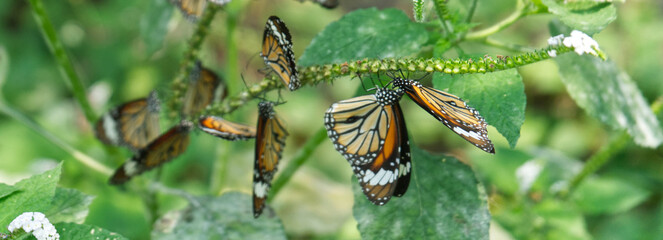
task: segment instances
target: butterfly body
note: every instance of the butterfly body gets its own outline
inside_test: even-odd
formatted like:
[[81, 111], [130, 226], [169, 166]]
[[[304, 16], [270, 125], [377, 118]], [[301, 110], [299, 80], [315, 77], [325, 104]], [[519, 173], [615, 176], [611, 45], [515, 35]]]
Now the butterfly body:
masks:
[[396, 76], [392, 82], [393, 85], [401, 89], [414, 101], [423, 109], [440, 121], [446, 126], [457, 134], [484, 151], [490, 153], [494, 153], [494, 147], [487, 134], [487, 123], [474, 108], [468, 106], [466, 102], [454, 95], [432, 88], [423, 86], [417, 81], [404, 79]]
[[377, 205], [383, 205], [389, 201], [392, 196], [402, 196], [406, 191], [410, 181], [411, 161], [409, 142], [405, 123], [401, 108], [398, 103], [403, 95], [403, 91], [378, 88], [374, 94], [357, 97], [345, 100], [332, 104], [325, 114], [325, 126], [336, 150], [342, 154], [350, 164], [362, 188], [363, 192], [371, 202]]
[[234, 141], [235, 140], [244, 140], [256, 137], [256, 129], [253, 127], [231, 122], [222, 118], [213, 116], [202, 116], [199, 120], [199, 128], [205, 132], [214, 136], [228, 140]]
[[262, 50], [260, 54], [266, 65], [274, 71], [288, 88], [291, 92], [301, 87], [296, 66], [294, 53], [292, 49], [292, 42], [290, 33], [284, 22], [276, 16], [271, 16], [266, 23], [263, 36], [263, 41]]

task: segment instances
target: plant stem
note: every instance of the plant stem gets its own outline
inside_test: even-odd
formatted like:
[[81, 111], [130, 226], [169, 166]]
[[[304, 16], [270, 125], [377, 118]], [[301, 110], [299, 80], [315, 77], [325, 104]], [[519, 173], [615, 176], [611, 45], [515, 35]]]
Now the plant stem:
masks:
[[447, 24], [447, 20], [449, 19], [447, 6], [446, 4], [446, 0], [434, 0], [434, 6], [442, 26], [448, 36], [452, 36], [453, 34], [452, 30]]
[[477, 31], [468, 33], [465, 37], [465, 40], [474, 40], [483, 39], [508, 27], [519, 19], [523, 16], [527, 15], [525, 4], [520, 0], [518, 0], [516, 6], [516, 11], [506, 18], [499, 22], [487, 28]]
[[[336, 64], [320, 65], [298, 68], [301, 85], [315, 85], [324, 82], [330, 82], [335, 78], [342, 76], [348, 76], [356, 74], [371, 73], [386, 71], [428, 72], [426, 73], [438, 72], [449, 74], [483, 73], [500, 71], [519, 67], [551, 58], [546, 51], [555, 50], [558, 55], [574, 51], [570, 47], [561, 46], [550, 47], [503, 58], [494, 59], [490, 58], [470, 59], [419, 58], [383, 59], [366, 59]], [[230, 113], [265, 92], [284, 87], [274, 73], [268, 76], [261, 82], [251, 86], [246, 90], [214, 104], [206, 114], [213, 115], [225, 115]]]
[[97, 161], [85, 154], [77, 150], [46, 130], [44, 129], [35, 122], [16, 110], [3, 103], [0, 106], [0, 112], [5, 114], [24, 124], [28, 127], [42, 136], [54, 144], [62, 149], [69, 154], [75, 159], [84, 165], [94, 170], [107, 176], [111, 175], [113, 171], [106, 166], [101, 164]]
[[271, 202], [280, 191], [283, 187], [292, 177], [297, 170], [308, 160], [315, 150], [323, 141], [327, 137], [327, 133], [325, 127], [321, 127], [306, 143], [300, 150], [289, 164], [285, 168], [282, 172], [280, 176], [274, 182], [271, 189], [268, 200]]
[[198, 58], [199, 51], [204, 39], [207, 35], [209, 27], [219, 7], [214, 4], [209, 4], [208, 3], [203, 15], [199, 21], [193, 34], [189, 39], [188, 44], [189, 47], [185, 53], [180, 66], [179, 72], [173, 80], [172, 85], [173, 97], [171, 97], [168, 104], [170, 116], [175, 116], [181, 104], [181, 99], [188, 86], [187, 82], [185, 82], [189, 75], [193, 65]]
[[[565, 191], [560, 192], [561, 198], [566, 198], [572, 194], [575, 189], [579, 186], [586, 177], [594, 173], [608, 162], [613, 155], [623, 150], [630, 141], [631, 137], [625, 130], [616, 137], [611, 140], [608, 144], [603, 146], [599, 151], [595, 153], [588, 159], [583, 168], [577, 175], [573, 177], [569, 186]], [[651, 107], [655, 115], [661, 112], [663, 105], [663, 97], [659, 97], [652, 105]]]
[[239, 69], [238, 65], [239, 53], [236, 37], [238, 20], [242, 14], [244, 8], [249, 1], [231, 1], [225, 8], [227, 15], [225, 23], [226, 23], [226, 57], [225, 75], [227, 80], [226, 83], [227, 84], [231, 94], [238, 92], [239, 89], [241, 89]]
[[468, 11], [468, 14], [465, 21], [466, 23], [470, 23], [472, 18], [473, 18], [474, 13], [475, 13], [478, 0], [472, 0], [470, 7]]
[[72, 91], [82, 110], [88, 122], [93, 124], [96, 120], [96, 115], [92, 109], [87, 99], [85, 88], [83, 84], [76, 73], [72, 63], [57, 35], [57, 34], [46, 12], [41, 0], [28, 0], [31, 3], [33, 15], [51, 52], [55, 58], [59, 66], [60, 70]]
[[218, 194], [224, 187], [227, 174], [227, 169], [229, 157], [230, 141], [222, 141], [217, 149], [216, 154], [216, 159], [214, 162], [210, 178], [209, 185], [209, 194], [214, 195]]

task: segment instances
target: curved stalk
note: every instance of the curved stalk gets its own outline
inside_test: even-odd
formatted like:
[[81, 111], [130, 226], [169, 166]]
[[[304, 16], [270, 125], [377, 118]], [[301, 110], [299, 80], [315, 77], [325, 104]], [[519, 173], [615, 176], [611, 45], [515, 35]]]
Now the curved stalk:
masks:
[[72, 63], [57, 35], [57, 34], [46, 12], [41, 0], [29, 0], [32, 7], [32, 12], [37, 24], [38, 25], [47, 44], [49, 49], [57, 62], [60, 70], [68, 84], [73, 94], [80, 106], [86, 118], [89, 123], [94, 123], [97, 117], [88, 101], [85, 88], [83, 84], [76, 73]]

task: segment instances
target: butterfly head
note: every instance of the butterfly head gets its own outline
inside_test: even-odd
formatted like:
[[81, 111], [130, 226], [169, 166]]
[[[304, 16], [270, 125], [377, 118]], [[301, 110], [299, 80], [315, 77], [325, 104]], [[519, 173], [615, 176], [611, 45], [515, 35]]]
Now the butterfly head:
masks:
[[156, 91], [152, 91], [148, 96], [147, 101], [147, 105], [149, 112], [156, 113], [158, 113], [160, 110], [160, 101], [158, 97], [158, 95]]
[[267, 101], [263, 101], [258, 104], [259, 112], [259, 114], [263, 117], [267, 118], [271, 118], [272, 117], [274, 113], [273, 108], [274, 104], [271, 102]]

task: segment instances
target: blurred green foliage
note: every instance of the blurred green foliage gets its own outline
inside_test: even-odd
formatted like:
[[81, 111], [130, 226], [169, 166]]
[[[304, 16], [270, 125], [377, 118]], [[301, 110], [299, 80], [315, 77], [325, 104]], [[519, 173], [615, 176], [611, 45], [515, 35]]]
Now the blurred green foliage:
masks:
[[[570, 196], [560, 197], [559, 192], [583, 166], [583, 162], [621, 133], [611, 127], [641, 127], [637, 124], [621, 125], [602, 119], [605, 109], [594, 111], [579, 102], [574, 95], [584, 93], [609, 94], [606, 108], [632, 110], [636, 118], [639, 112], [619, 104], [633, 99], [633, 95], [597, 92], [609, 83], [618, 91], [617, 74], [626, 73], [648, 104], [663, 94], [662, 73], [663, 43], [663, 2], [648, 0], [613, 4], [603, 3], [597, 7], [586, 9], [582, 0], [571, 8], [564, 8], [560, 1], [533, 1], [554, 13], [527, 16], [489, 38], [537, 49], [550, 37], [548, 24], [552, 19], [597, 33], [594, 37], [613, 63], [600, 62], [611, 67], [609, 76], [591, 78], [583, 68], [571, 75], [565, 70], [588, 63], [576, 54], [561, 55], [559, 61], [545, 61], [519, 68], [505, 79], [481, 77], [487, 90], [504, 91], [505, 84], [517, 89], [516, 94], [489, 98], [469, 85], [467, 80], [442, 82], [434, 80], [436, 86], [464, 98], [481, 111], [501, 113], [484, 115], [490, 124], [489, 135], [496, 145], [496, 155], [488, 155], [457, 136], [410, 101], [401, 101], [412, 143], [425, 151], [446, 153], [473, 167], [484, 189], [491, 216], [491, 237], [499, 239], [658, 239], [663, 233], [663, 150], [645, 148], [630, 142], [597, 172], [584, 180]], [[85, 85], [90, 102], [99, 115], [119, 103], [145, 96], [151, 89], [157, 89], [165, 100], [170, 97], [170, 83], [177, 73], [187, 41], [196, 25], [184, 19], [174, 7], [159, 0], [143, 1], [71, 0], [67, 1], [44, 1], [48, 14]], [[301, 2], [291, 0], [253, 1], [234, 0], [227, 11], [219, 11], [199, 54], [202, 61], [223, 77], [235, 65], [249, 84], [261, 81], [263, 62], [258, 58], [264, 22], [271, 15], [277, 15], [286, 22], [293, 36], [295, 56], [311, 64], [349, 60], [366, 56], [337, 54], [321, 58], [321, 49], [371, 45], [376, 32], [347, 43], [316, 40], [325, 34], [333, 34], [335, 20], [356, 18], [345, 30], [364, 24], [381, 34], [390, 34], [395, 50], [390, 56], [436, 56], [449, 57], [518, 54], [511, 49], [474, 41], [450, 42], [437, 23], [390, 26], [388, 22], [362, 20], [383, 11], [397, 21], [407, 21], [413, 14], [411, 1], [341, 1], [339, 9], [327, 10], [309, 1]], [[148, 183], [158, 174], [148, 172], [125, 187], [108, 186], [106, 178], [76, 161], [67, 153], [13, 119], [0, 114], [0, 183], [0, 209], [12, 198], [31, 199], [45, 213], [52, 202], [35, 201], [41, 199], [61, 199], [54, 206], [77, 213], [88, 210], [81, 235], [99, 227], [132, 239], [147, 239], [154, 236], [152, 222], [175, 211], [186, 209], [191, 200], [176, 194], [154, 194]], [[132, 154], [127, 150], [106, 147], [94, 139], [92, 129], [78, 108], [36, 24], [27, 1], [0, 1], [0, 48], [7, 52], [0, 55], [0, 79], [5, 78], [1, 91], [5, 103], [23, 112], [54, 135], [107, 166], [115, 168]], [[324, 141], [270, 204], [290, 239], [349, 239], [372, 235], [360, 234], [353, 216], [353, 204], [370, 205], [361, 194], [353, 194], [352, 189], [357, 184], [346, 161], [336, 152], [329, 141]], [[227, 191], [250, 193], [254, 142], [225, 142], [194, 131], [188, 152], [163, 167], [160, 182], [171, 189], [180, 189], [191, 195], [218, 196]], [[322, 125], [324, 112], [332, 102], [351, 97], [359, 85], [358, 79], [338, 78], [333, 83], [305, 87], [293, 93], [282, 92], [288, 103], [278, 107], [279, 115], [285, 116], [290, 134], [280, 167], [284, 168], [299, 149]], [[471, 27], [475, 30], [490, 26], [511, 14], [516, 1], [479, 1], [471, 24], [462, 23], [472, 1], [448, 1], [449, 15], [459, 31]], [[26, 187], [17, 181], [62, 166], [62, 177], [31, 183], [29, 188], [49, 190], [17, 192]], [[254, 124], [257, 114], [254, 101], [227, 117], [236, 121]], [[591, 87], [580, 90], [568, 88], [568, 82], [580, 79], [593, 79]], [[232, 32], [238, 56], [228, 58], [229, 28]], [[427, 0], [423, 10], [424, 19], [436, 21], [434, 11]], [[461, 175], [469, 179], [468, 168], [451, 159]], [[416, 44], [402, 51], [401, 33]], [[162, 125], [165, 130], [178, 120], [163, 115]], [[240, 92], [242, 79], [225, 79], [234, 82], [232, 93]], [[74, 205], [57, 196], [78, 196]], [[245, 211], [249, 200], [242, 200], [235, 210]], [[78, 222], [81, 215], [69, 214], [62, 218]], [[388, 204], [395, 206], [409, 200], [396, 198]], [[656, 131], [652, 125], [630, 131]], [[457, 179], [440, 179], [444, 185], [453, 185]], [[527, 103], [523, 111], [521, 107], [523, 87]], [[76, 239], [79, 232], [59, 233]], [[392, 227], [395, 220], [374, 226]], [[412, 161], [435, 161], [427, 157], [418, 157]], [[663, 115], [658, 113], [658, 130]], [[11, 211], [18, 213], [26, 209], [16, 208]], [[55, 183], [70, 189], [55, 188]], [[452, 76], [459, 79], [475, 76]]]

